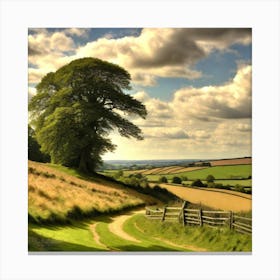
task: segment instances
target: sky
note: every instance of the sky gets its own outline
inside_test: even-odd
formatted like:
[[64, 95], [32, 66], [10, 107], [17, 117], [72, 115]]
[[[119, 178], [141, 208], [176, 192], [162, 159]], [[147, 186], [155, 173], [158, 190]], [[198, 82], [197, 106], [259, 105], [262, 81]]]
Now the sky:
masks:
[[110, 134], [113, 143], [117, 145], [117, 149], [102, 156], [106, 160], [185, 159], [204, 159], [229, 158], [251, 156], [252, 114], [252, 93], [251, 86], [252, 60], [251, 56], [252, 50], [251, 29], [243, 28], [90, 28], [40, 28], [38, 29], [29, 29], [28, 40], [28, 72], [29, 78], [28, 95], [29, 99], [36, 94], [36, 86], [43, 76], [78, 58], [87, 57], [94, 57], [117, 64], [124, 68], [130, 73], [132, 90], [125, 92], [145, 104], [148, 114], [146, 119], [132, 117], [133, 123], [140, 127], [144, 137], [142, 141], [122, 137], [115, 132]]

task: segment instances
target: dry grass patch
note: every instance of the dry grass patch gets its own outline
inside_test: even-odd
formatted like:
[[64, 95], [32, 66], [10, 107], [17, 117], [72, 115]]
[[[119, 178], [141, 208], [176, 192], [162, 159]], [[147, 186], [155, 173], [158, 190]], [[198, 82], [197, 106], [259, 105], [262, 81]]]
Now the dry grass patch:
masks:
[[176, 186], [165, 184], [160, 184], [160, 186], [165, 188], [179, 197], [183, 199], [192, 203], [205, 205], [215, 209], [230, 210], [235, 212], [246, 211], [252, 211], [252, 196], [247, 194], [247, 197], [234, 195], [229, 193], [221, 192], [216, 192], [212, 190], [210, 191], [201, 189], [197, 189], [186, 187]]
[[154, 199], [126, 188], [116, 183], [110, 182], [103, 182], [103, 183], [87, 181], [54, 169], [45, 164], [37, 163], [29, 161], [29, 166], [28, 186], [29, 190], [28, 197], [29, 216], [38, 221], [56, 219], [63, 220], [69, 217], [80, 216], [96, 213], [104, 213], [112, 211], [120, 210], [125, 208], [139, 205], [152, 203]]

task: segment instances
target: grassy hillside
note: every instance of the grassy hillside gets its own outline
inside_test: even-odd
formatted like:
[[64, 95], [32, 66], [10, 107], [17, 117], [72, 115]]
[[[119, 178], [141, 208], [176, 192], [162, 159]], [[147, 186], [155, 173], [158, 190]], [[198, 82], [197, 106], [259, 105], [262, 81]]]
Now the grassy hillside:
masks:
[[29, 221], [36, 222], [64, 222], [68, 219], [78, 219], [93, 216], [102, 213], [108, 213], [140, 205], [155, 203], [157, 201], [148, 195], [141, 194], [122, 185], [96, 177], [85, 177], [80, 175], [74, 170], [63, 167], [33, 162], [29, 160], [28, 175], [28, 207]]

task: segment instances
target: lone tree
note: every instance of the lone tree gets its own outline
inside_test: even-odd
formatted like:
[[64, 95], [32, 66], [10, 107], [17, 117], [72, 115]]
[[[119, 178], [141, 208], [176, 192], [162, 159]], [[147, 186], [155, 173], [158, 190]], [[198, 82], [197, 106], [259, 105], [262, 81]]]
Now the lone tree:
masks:
[[81, 58], [73, 61], [67, 65], [62, 67], [55, 72], [48, 73], [36, 87], [37, 93], [31, 100], [29, 104], [29, 111], [31, 112], [32, 124], [35, 128], [36, 138], [41, 146], [41, 150], [45, 153], [50, 154], [52, 162], [72, 167], [78, 167], [80, 171], [87, 172], [94, 171], [97, 166], [102, 162], [101, 157], [105, 152], [114, 150], [115, 146], [108, 137], [109, 133], [113, 130], [117, 129], [121, 136], [142, 140], [141, 130], [124, 116], [127, 115], [135, 115], [145, 118], [147, 114], [145, 106], [124, 91], [131, 89], [130, 84], [130, 75], [126, 70], [114, 64], [94, 58]]
[[215, 178], [213, 175], [208, 175], [206, 179], [207, 183], [211, 183], [214, 182]]

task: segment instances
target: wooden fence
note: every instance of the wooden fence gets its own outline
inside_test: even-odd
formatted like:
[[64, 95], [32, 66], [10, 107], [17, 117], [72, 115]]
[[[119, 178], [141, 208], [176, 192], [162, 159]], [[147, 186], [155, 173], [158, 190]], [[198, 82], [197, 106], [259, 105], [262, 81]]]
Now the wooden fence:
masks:
[[226, 226], [241, 233], [252, 234], [252, 218], [244, 217], [237, 215], [231, 211], [217, 211], [197, 209], [193, 209], [185, 208], [186, 203], [184, 201], [182, 207], [168, 207], [153, 209], [146, 207], [146, 217], [150, 219], [155, 219], [163, 221], [175, 221], [183, 224], [184, 226], [189, 225], [194, 225], [201, 226], [205, 225], [215, 228], [221, 226]]

